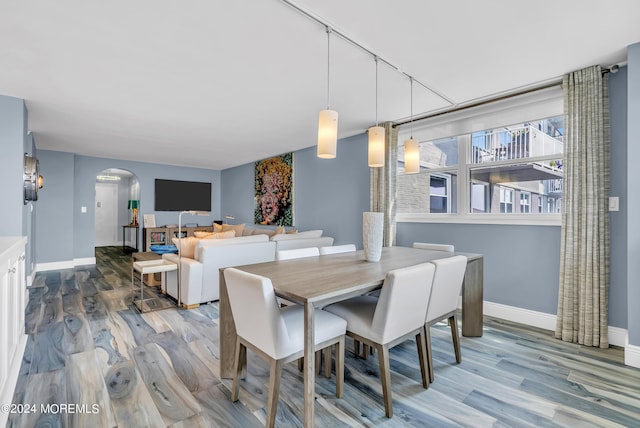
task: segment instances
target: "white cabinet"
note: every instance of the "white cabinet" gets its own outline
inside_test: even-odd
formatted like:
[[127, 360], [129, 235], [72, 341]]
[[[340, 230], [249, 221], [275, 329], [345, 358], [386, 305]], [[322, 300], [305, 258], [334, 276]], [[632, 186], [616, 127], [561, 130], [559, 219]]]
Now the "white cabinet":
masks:
[[[25, 270], [25, 253], [26, 237], [0, 237], [0, 403], [5, 404], [11, 403], [26, 343], [25, 326], [26, 283]], [[0, 412], [0, 426], [5, 426], [7, 417], [7, 413]]]

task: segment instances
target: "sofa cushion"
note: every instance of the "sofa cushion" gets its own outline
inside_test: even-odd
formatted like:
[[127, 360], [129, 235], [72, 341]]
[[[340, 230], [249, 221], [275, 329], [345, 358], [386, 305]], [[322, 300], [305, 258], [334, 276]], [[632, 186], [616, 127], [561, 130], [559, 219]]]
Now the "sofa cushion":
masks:
[[290, 240], [294, 239], [313, 238], [318, 238], [322, 236], [323, 230], [311, 230], [309, 231], [299, 232], [292, 234], [279, 234], [272, 237], [271, 240], [276, 241]]

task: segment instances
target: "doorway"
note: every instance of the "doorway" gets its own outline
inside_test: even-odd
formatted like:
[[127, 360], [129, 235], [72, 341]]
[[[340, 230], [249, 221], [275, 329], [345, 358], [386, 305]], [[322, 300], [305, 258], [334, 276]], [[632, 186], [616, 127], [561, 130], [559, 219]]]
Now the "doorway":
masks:
[[[95, 234], [94, 243], [95, 247], [112, 246], [122, 246], [121, 235], [121, 226], [131, 223], [131, 212], [128, 207], [129, 200], [139, 200], [139, 181], [135, 174], [126, 170], [115, 168], [110, 168], [102, 171], [96, 176], [95, 193]], [[138, 242], [139, 236], [134, 236], [135, 229], [127, 229], [124, 245], [130, 246]]]

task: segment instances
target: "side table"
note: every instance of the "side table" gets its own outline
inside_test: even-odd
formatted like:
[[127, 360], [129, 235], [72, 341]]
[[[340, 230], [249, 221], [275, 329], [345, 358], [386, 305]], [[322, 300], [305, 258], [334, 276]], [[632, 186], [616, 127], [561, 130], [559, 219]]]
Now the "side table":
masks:
[[[163, 259], [158, 260], [136, 261], [132, 264], [131, 282], [132, 302], [140, 312], [146, 312], [154, 310], [164, 309], [176, 306], [167, 299], [159, 296], [147, 298], [144, 298], [144, 286], [143, 277], [147, 274], [164, 273], [177, 270], [177, 264]], [[139, 299], [135, 299], [135, 272], [139, 272], [140, 294]]]
[[122, 248], [123, 253], [127, 253], [126, 242], [126, 233], [125, 233], [127, 229], [134, 229], [135, 241], [135, 246], [133, 251], [136, 252], [138, 251], [138, 235], [139, 225], [134, 225], [128, 224], [130, 225], [123, 225], [122, 228], [123, 230], [122, 235], [123, 239]]
[[[139, 261], [144, 261], [161, 260], [162, 256], [159, 254], [152, 251], [146, 251], [144, 252], [136, 252], [132, 253], [132, 257], [134, 262]], [[154, 274], [149, 274], [145, 275], [145, 281], [146, 285], [151, 286], [156, 286], [161, 285], [161, 281], [159, 277], [162, 273], [158, 273], [158, 275]]]

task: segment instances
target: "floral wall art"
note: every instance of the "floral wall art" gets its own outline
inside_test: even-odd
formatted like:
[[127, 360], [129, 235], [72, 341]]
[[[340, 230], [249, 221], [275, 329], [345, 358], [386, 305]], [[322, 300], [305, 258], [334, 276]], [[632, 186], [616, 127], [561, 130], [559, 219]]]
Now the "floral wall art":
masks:
[[255, 197], [256, 203], [254, 215], [255, 224], [287, 226], [293, 226], [293, 152], [255, 162]]

